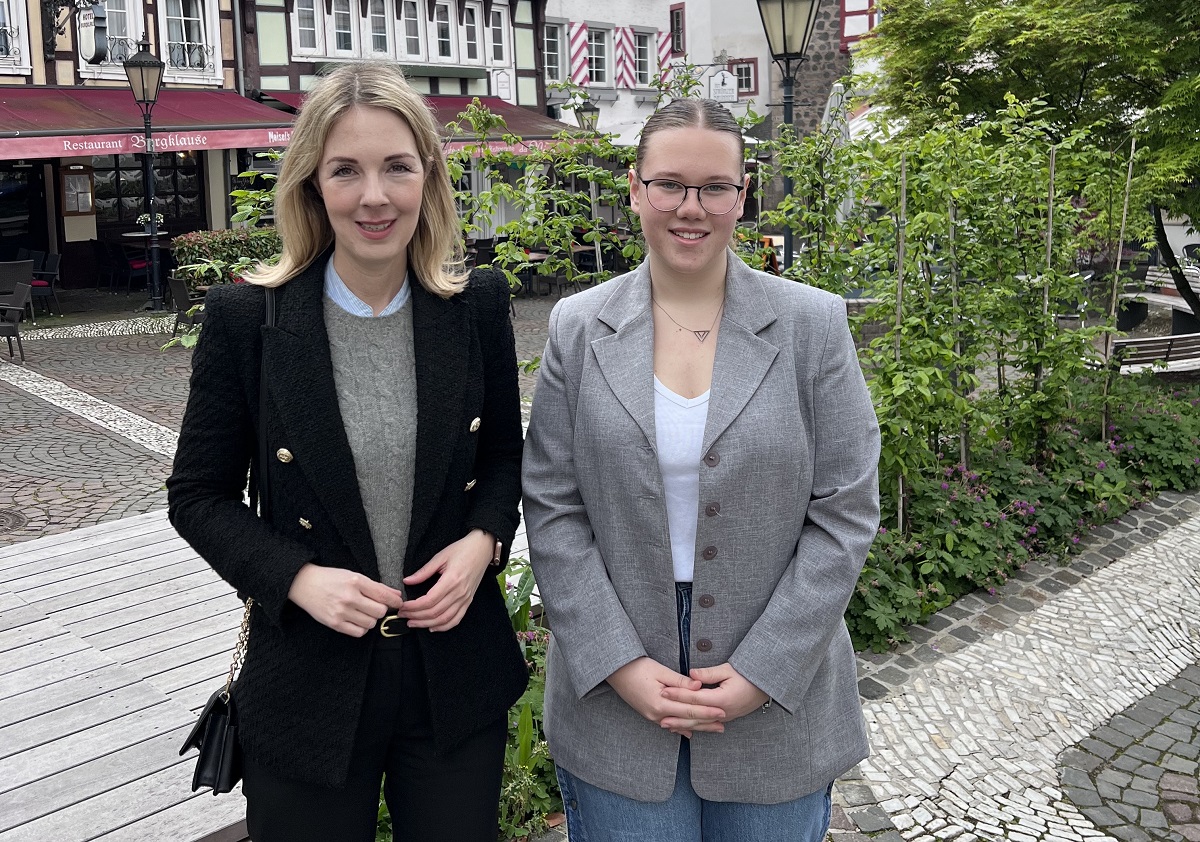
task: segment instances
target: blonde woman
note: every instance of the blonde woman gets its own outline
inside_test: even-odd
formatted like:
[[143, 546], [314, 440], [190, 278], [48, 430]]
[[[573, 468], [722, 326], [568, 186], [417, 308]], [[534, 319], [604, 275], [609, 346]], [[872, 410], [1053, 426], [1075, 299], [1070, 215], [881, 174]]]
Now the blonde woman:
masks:
[[[210, 290], [169, 490], [170, 516], [178, 531], [242, 596], [254, 598], [247, 660], [236, 686], [249, 831], [255, 842], [373, 841], [381, 781], [398, 839], [494, 842], [508, 709], [528, 680], [494, 575], [517, 527], [522, 436], [513, 338], [504, 277], [492, 272], [459, 273], [460, 238], [449, 179], [431, 112], [396, 67], [381, 62], [343, 65], [315, 85], [297, 121], [277, 185], [276, 212], [284, 249], [278, 264], [261, 267], [247, 285]], [[265, 522], [241, 501], [251, 463], [268, 479], [271, 518]], [[274, 287], [276, 324], [264, 328], [264, 287]], [[260, 415], [260, 379], [266, 395]]]

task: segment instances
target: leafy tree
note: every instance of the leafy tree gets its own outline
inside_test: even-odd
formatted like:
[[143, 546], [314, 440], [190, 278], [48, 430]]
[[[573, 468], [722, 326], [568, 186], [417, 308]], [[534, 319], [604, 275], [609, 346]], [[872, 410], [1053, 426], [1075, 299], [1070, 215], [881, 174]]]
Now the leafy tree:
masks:
[[1055, 143], [1075, 129], [1088, 129], [1101, 149], [1116, 150], [1136, 137], [1138, 149], [1131, 207], [1146, 210], [1131, 220], [1131, 233], [1145, 241], [1154, 240], [1181, 293], [1195, 312], [1200, 313], [1200, 300], [1186, 281], [1166, 239], [1163, 217], [1169, 215], [1200, 220], [1200, 0], [889, 0], [875, 37], [864, 49], [865, 56], [880, 58], [880, 69], [871, 97], [909, 120], [908, 132], [919, 133], [939, 120], [948, 98], [968, 120], [981, 121], [1006, 109], [1006, 97], [1046, 103], [1042, 116]]

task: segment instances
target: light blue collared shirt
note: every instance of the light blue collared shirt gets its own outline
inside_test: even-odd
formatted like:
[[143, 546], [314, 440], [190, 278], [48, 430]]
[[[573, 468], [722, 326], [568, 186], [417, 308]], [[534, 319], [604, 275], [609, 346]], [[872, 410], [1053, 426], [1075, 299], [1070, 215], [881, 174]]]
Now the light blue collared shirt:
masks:
[[[347, 287], [334, 268], [332, 257], [326, 264], [324, 280], [324, 294], [343, 310], [351, 315], [368, 318], [376, 317], [372, 308], [361, 300]], [[408, 302], [410, 295], [409, 274], [406, 273], [405, 281], [397, 294], [387, 306], [379, 313], [379, 317], [388, 316], [398, 311]]]

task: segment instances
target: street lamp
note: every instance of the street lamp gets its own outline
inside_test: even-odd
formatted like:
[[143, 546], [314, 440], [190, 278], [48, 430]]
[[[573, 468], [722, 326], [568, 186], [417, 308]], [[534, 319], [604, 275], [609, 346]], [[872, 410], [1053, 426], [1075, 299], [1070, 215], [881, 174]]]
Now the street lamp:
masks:
[[589, 99], [584, 99], [574, 107], [574, 114], [581, 130], [590, 133], [594, 133], [597, 127], [600, 110], [599, 106]]
[[144, 123], [145, 151], [143, 155], [143, 170], [145, 207], [149, 220], [149, 248], [151, 260], [151, 282], [152, 310], [163, 310], [163, 298], [159, 267], [158, 225], [155, 205], [155, 183], [151, 113], [160, 93], [165, 64], [151, 53], [148, 40], [144, 35], [136, 53], [126, 59], [123, 65], [134, 97], [143, 116]]
[[[575, 106], [574, 114], [581, 130], [589, 135], [588, 141], [592, 140], [597, 128], [600, 109], [590, 98], [581, 101]], [[589, 194], [591, 213], [594, 222], [598, 214], [597, 204], [598, 200], [597, 189], [594, 179], [589, 177]], [[601, 243], [598, 235], [594, 243], [594, 249], [595, 271], [599, 274], [602, 270]], [[588, 163], [590, 169], [594, 164], [593, 157], [589, 152]]]
[[[772, 59], [781, 70], [783, 95], [783, 124], [793, 125], [794, 86], [796, 74], [805, 60], [807, 51], [815, 28], [821, 0], [756, 0], [766, 34]], [[789, 224], [784, 230], [784, 270], [792, 266], [792, 230]], [[790, 176], [784, 175], [784, 196], [790, 196], [794, 187]]]

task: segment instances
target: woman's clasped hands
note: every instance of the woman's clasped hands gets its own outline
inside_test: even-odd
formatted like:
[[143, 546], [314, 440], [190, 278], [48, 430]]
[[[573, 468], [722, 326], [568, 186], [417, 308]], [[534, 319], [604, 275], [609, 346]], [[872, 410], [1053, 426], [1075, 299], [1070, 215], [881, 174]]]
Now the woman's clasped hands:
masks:
[[406, 585], [419, 584], [437, 575], [438, 579], [428, 592], [416, 599], [406, 600], [402, 592], [356, 572], [308, 563], [294, 577], [288, 598], [321, 623], [336, 631], [355, 637], [362, 637], [383, 617], [393, 612], [406, 619], [409, 626], [437, 632], [446, 631], [458, 625], [470, 605], [492, 558], [493, 540], [482, 530], [473, 530], [470, 534], [446, 547], [415, 573], [403, 579]]
[[724, 723], [736, 719], [761, 707], [769, 699], [768, 695], [744, 678], [728, 662], [714, 667], [692, 669], [687, 677], [668, 668], [648, 657], [643, 656], [622, 667], [609, 676], [608, 682], [624, 701], [645, 718], [672, 732], [690, 738], [694, 731], [724, 733]]

